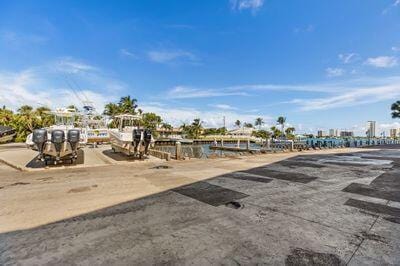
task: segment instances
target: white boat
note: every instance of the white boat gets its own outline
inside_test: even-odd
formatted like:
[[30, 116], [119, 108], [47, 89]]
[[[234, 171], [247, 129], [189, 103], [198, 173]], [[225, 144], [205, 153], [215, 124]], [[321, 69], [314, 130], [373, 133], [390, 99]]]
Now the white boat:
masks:
[[121, 152], [128, 156], [132, 156], [136, 157], [141, 158], [145, 155], [148, 155], [149, 147], [152, 141], [153, 141], [151, 131], [147, 129], [140, 127], [140, 121], [142, 117], [138, 115], [125, 114], [123, 115], [119, 115], [114, 117], [113, 122], [116, 127], [116, 129], [109, 130], [111, 147], [114, 152]]
[[82, 148], [87, 142], [87, 135], [85, 130], [74, 126], [75, 119], [79, 114], [73, 109], [59, 108], [54, 111], [49, 113], [55, 116], [55, 125], [42, 129], [37, 129], [32, 132], [34, 133], [29, 134], [26, 141], [27, 147], [39, 151], [38, 159], [46, 162], [46, 164], [51, 161], [55, 164], [59, 162], [69, 160], [72, 164], [78, 157], [78, 150]]
[[91, 102], [85, 102], [85, 105], [83, 107], [84, 111], [81, 122], [81, 127], [85, 132], [87, 139], [87, 143], [102, 143], [109, 142], [110, 138], [109, 131], [105, 118], [96, 113], [94, 106]]

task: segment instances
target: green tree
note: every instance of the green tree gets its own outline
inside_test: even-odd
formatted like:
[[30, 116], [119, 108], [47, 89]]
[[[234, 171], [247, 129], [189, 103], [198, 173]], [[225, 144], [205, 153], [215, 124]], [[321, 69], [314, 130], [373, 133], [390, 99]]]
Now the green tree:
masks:
[[258, 131], [254, 131], [252, 132], [252, 136], [253, 136], [264, 139], [266, 140], [266, 139], [270, 138], [271, 134], [271, 132], [264, 130], [256, 130]]
[[170, 124], [165, 122], [161, 124], [161, 127], [167, 130], [172, 130], [173, 128], [174, 127]]
[[282, 132], [276, 127], [274, 126], [270, 128], [271, 130], [272, 136], [273, 138], [277, 138], [282, 135]]
[[261, 128], [261, 127], [264, 123], [263, 118], [259, 117], [257, 118], [256, 118], [255, 122], [255, 126], [258, 126], [260, 130]]
[[240, 120], [236, 120], [235, 123], [235, 124], [239, 129], [241, 125], [241, 121]]
[[158, 127], [162, 122], [162, 121], [161, 117], [154, 113], [144, 113], [142, 117], [142, 119], [141, 124], [146, 128], [151, 130], [153, 131], [155, 135], [156, 130]]
[[295, 128], [293, 127], [289, 127], [287, 128], [286, 128], [285, 132], [288, 139], [294, 139], [294, 137], [295, 137], [293, 133], [295, 132]]
[[118, 104], [113, 103], [109, 103], [105, 105], [104, 109], [103, 114], [108, 116], [113, 117], [121, 113], [120, 109], [118, 105]]
[[244, 127], [249, 128], [253, 128], [253, 124], [245, 122], [243, 125]]
[[400, 100], [397, 101], [391, 105], [391, 109], [392, 113], [391, 112], [392, 118], [400, 118]]
[[286, 120], [286, 118], [282, 116], [280, 116], [279, 118], [278, 116], [277, 122], [281, 127], [281, 132], [283, 138], [284, 135], [284, 127]]
[[121, 98], [118, 104], [119, 108], [121, 113], [128, 114], [136, 114], [135, 110], [137, 107], [137, 100], [128, 95], [129, 96], [121, 97]]

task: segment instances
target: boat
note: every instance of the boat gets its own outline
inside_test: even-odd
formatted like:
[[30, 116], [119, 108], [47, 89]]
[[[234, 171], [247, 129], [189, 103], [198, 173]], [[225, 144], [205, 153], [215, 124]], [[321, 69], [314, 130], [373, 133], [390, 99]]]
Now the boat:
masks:
[[0, 143], [4, 143], [12, 141], [16, 134], [15, 130], [13, 128], [6, 126], [4, 126], [0, 125]]
[[149, 153], [149, 147], [153, 140], [151, 131], [140, 126], [140, 122], [142, 118], [140, 115], [125, 114], [121, 115], [118, 115], [113, 118], [113, 123], [116, 127], [115, 129], [109, 130], [111, 147], [114, 152], [120, 152], [128, 156], [134, 156], [132, 157], [142, 158]]
[[83, 130], [86, 134], [88, 144], [91, 143], [95, 144], [100, 143], [105, 143], [110, 141], [109, 129], [108, 129], [106, 121], [104, 117], [100, 115], [96, 112], [95, 108], [91, 102], [86, 102], [82, 109], [84, 110], [80, 124]]
[[27, 147], [38, 151], [39, 153], [37, 159], [43, 161], [47, 164], [50, 162], [57, 164], [68, 160], [72, 163], [78, 159], [78, 150], [85, 146], [87, 142], [87, 136], [85, 130], [75, 126], [75, 119], [80, 116], [75, 109], [62, 108], [58, 108], [54, 111], [49, 113], [55, 116], [55, 124], [47, 128], [35, 129], [32, 133], [28, 135], [26, 142]]

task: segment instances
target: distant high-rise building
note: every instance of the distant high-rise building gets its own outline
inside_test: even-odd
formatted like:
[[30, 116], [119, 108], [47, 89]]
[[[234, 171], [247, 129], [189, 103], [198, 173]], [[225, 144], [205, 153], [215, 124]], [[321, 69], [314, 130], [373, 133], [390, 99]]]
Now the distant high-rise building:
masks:
[[329, 132], [329, 136], [332, 137], [337, 137], [338, 135], [338, 130], [336, 129], [330, 129]]
[[326, 136], [325, 132], [321, 130], [318, 130], [317, 133], [318, 138], [319, 137], [323, 137]]
[[376, 137], [376, 121], [368, 121], [367, 124], [367, 130], [366, 134], [368, 138], [372, 138]]
[[355, 134], [351, 131], [341, 131], [340, 134], [341, 137], [353, 137], [354, 135]]
[[390, 138], [397, 138], [399, 135], [400, 129], [390, 129]]

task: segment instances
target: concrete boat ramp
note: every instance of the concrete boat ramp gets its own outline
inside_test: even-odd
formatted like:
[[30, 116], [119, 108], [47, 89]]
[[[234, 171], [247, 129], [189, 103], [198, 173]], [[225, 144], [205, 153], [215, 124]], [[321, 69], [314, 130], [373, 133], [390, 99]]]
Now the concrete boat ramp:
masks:
[[173, 161], [160, 164], [154, 163], [111, 165], [86, 169], [67, 168], [60, 171], [41, 171], [21, 172], [0, 164], [0, 265], [161, 265], [370, 265], [400, 265], [400, 146], [375, 149], [350, 149], [262, 155], [208, 160]]
[[116, 153], [112, 152], [110, 145], [98, 145], [97, 147], [87, 146], [78, 152], [78, 161], [74, 164], [64, 163], [57, 165], [45, 165], [45, 163], [37, 160], [38, 152], [30, 149], [26, 148], [25, 144], [19, 143], [10, 143], [1, 145], [0, 146], [0, 162], [22, 171], [31, 171], [49, 169], [72, 168], [82, 168], [112, 165], [119, 165], [127, 163], [141, 163], [145, 161], [156, 162], [161, 162], [162, 160], [152, 156], [150, 156], [145, 160], [138, 160], [127, 157], [120, 153]]

